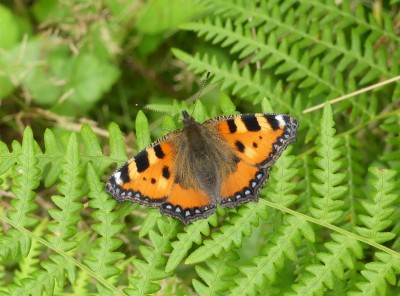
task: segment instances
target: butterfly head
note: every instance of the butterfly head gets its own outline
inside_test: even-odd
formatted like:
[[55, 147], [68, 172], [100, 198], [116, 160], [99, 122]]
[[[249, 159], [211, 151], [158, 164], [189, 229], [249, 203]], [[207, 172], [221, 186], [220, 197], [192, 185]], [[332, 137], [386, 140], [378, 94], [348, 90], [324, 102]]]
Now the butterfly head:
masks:
[[185, 110], [182, 111], [183, 118], [183, 122], [185, 127], [189, 126], [197, 124], [197, 123], [193, 117]]

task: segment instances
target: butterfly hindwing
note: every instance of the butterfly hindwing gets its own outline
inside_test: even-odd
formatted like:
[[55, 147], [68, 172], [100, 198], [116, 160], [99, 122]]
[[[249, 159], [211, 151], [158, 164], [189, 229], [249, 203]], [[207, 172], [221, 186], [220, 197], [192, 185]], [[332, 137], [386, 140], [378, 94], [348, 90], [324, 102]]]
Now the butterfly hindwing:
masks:
[[119, 201], [126, 201], [137, 202], [144, 205], [156, 207], [162, 204], [167, 197], [172, 187], [174, 178], [174, 170], [173, 166], [174, 162], [173, 148], [172, 143], [168, 141], [157, 142], [143, 150], [117, 170], [110, 178], [106, 185], [106, 189]]
[[268, 173], [269, 169], [264, 168], [260, 168], [256, 166], [249, 164], [242, 160], [238, 163], [237, 170], [232, 173], [222, 182], [221, 191], [221, 206], [226, 207], [233, 207], [246, 202], [251, 201], [258, 201], [258, 191], [260, 187], [264, 184], [268, 177]]
[[210, 215], [215, 211], [216, 207], [212, 202], [210, 198], [204, 191], [192, 188], [184, 188], [178, 183], [174, 183], [168, 197], [165, 201], [160, 208], [161, 213], [180, 219], [186, 226], [190, 222], [196, 220], [200, 218], [205, 218]]

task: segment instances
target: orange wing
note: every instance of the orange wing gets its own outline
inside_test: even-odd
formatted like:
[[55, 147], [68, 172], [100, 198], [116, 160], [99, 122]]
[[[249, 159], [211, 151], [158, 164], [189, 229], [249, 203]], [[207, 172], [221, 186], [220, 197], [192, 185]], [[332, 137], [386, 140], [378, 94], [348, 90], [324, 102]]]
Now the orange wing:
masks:
[[161, 213], [174, 217], [179, 219], [186, 225], [191, 222], [201, 218], [205, 218], [212, 214], [215, 210], [215, 206], [212, 202], [209, 196], [203, 191], [192, 188], [184, 188], [178, 183], [174, 183], [168, 197], [165, 202], [161, 205], [160, 209]]
[[149, 206], [158, 207], [167, 197], [171, 190], [174, 178], [174, 155], [172, 142], [168, 141], [158, 141], [142, 151], [122, 166], [111, 176], [106, 185], [106, 190], [111, 194], [119, 201], [126, 201], [137, 202]]
[[221, 205], [225, 207], [232, 207], [251, 200], [256, 201], [258, 198], [258, 191], [268, 178], [269, 168], [281, 154], [288, 144], [296, 140], [296, 136], [298, 124], [297, 120], [290, 116], [282, 114], [259, 114], [242, 114], [224, 117], [219, 117], [206, 121], [205, 124], [216, 125], [220, 135], [229, 145], [235, 153], [239, 160], [235, 171], [228, 176], [222, 183], [221, 190]]

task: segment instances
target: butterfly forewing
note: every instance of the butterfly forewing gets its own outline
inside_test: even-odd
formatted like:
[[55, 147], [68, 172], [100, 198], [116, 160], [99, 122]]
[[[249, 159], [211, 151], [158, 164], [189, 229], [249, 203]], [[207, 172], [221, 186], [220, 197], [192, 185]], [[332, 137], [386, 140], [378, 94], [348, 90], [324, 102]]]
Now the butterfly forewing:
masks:
[[215, 124], [223, 138], [228, 142], [230, 147], [236, 154], [239, 160], [236, 171], [235, 171], [223, 181], [221, 189], [221, 205], [225, 207], [232, 207], [245, 202], [258, 200], [258, 191], [268, 178], [269, 169], [289, 143], [295, 141], [298, 125], [297, 120], [290, 116], [282, 114], [242, 114], [212, 119], [206, 122], [208, 124]]

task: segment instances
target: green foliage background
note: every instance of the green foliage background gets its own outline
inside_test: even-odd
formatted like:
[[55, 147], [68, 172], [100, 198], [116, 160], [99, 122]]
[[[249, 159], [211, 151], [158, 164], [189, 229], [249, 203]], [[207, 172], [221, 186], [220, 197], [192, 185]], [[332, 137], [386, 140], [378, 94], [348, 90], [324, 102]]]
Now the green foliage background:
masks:
[[[400, 253], [400, 173], [400, 83], [394, 82], [308, 113], [305, 109], [400, 75], [400, 1], [263, 0], [251, 1], [240, 0], [68, 1], [38, 0], [34, 1], [8, 1], [0, 3], [0, 218], [0, 295], [189, 295], [399, 295]], [[199, 121], [222, 114], [261, 112], [287, 113], [299, 119], [298, 141], [284, 152], [271, 171], [270, 179], [260, 194], [260, 202], [242, 205], [236, 209], [220, 209], [208, 219], [197, 221], [186, 227], [174, 219], [162, 216], [157, 210], [127, 203], [119, 205], [104, 191], [104, 182], [113, 170], [166, 131], [181, 126], [181, 122], [154, 112], [137, 112], [136, 102], [173, 115], [190, 108], [207, 70], [213, 74], [193, 115]]]

